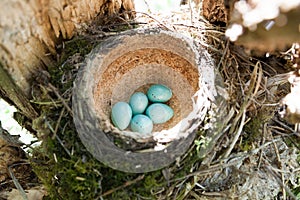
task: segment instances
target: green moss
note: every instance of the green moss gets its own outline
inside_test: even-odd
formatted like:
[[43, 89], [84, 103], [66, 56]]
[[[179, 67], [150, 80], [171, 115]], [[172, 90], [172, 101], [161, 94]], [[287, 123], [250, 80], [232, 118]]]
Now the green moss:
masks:
[[144, 186], [145, 190], [149, 190], [150, 191], [152, 189], [156, 189], [154, 188], [161, 187], [163, 184], [164, 186], [164, 181], [162, 173], [159, 169], [159, 171], [154, 171], [156, 172], [149, 173], [146, 175], [143, 183], [143, 188]]
[[[43, 142], [41, 146], [34, 149], [31, 158], [31, 163], [35, 172], [48, 191], [47, 199], [98, 199], [103, 193], [122, 186], [120, 188], [105, 197], [105, 199], [130, 199], [139, 196], [151, 197], [151, 189], [155, 186], [160, 185], [157, 183], [163, 181], [160, 171], [147, 174], [144, 179], [127, 186], [126, 184], [140, 175], [120, 172], [107, 167], [92, 157], [82, 144], [78, 136], [69, 112], [66, 111], [62, 112], [63, 108], [63, 103], [52, 103], [62, 101], [51, 89], [47, 90], [47, 86], [40, 86], [38, 101], [43, 102], [50, 102], [46, 104], [37, 104], [42, 112], [40, 117], [35, 122], [35, 128]], [[71, 107], [71, 93], [66, 92], [72, 88], [72, 86], [78, 67], [78, 62], [83, 62], [85, 56], [96, 44], [85, 38], [77, 38], [67, 42], [61, 54], [57, 66], [48, 69], [51, 77], [50, 83], [58, 89], [59, 93]], [[53, 132], [57, 129], [56, 133]]]
[[244, 130], [246, 134], [243, 134], [243, 138], [242, 142], [239, 147], [240, 147], [242, 151], [247, 151], [252, 149], [253, 147], [253, 143], [258, 142], [261, 140], [262, 136], [263, 124], [268, 122], [273, 116], [273, 110], [261, 109], [259, 113], [251, 118], [251, 120], [245, 125]]
[[48, 68], [48, 72], [50, 73], [51, 79], [50, 81], [55, 87], [60, 88], [60, 91], [65, 91], [71, 88], [73, 84], [74, 77], [72, 77], [79, 67], [79, 63], [84, 62], [84, 56], [88, 54], [100, 41], [97, 43], [93, 41], [87, 37], [80, 37], [78, 36], [71, 40], [64, 43], [64, 45], [57, 51], [61, 51], [59, 58], [56, 65]]
[[[34, 150], [32, 158], [32, 162], [34, 170], [47, 189], [49, 193], [48, 199], [95, 199], [107, 191], [120, 187], [126, 186], [117, 190], [104, 198], [106, 199], [138, 199], [138, 195], [150, 199], [156, 199], [152, 192], [161, 190], [161, 188], [166, 187], [167, 183], [160, 170], [153, 172], [144, 174], [144, 178], [127, 186], [126, 184], [136, 179], [141, 174], [134, 174], [126, 173], [114, 170], [105, 166], [95, 159], [89, 154], [81, 143], [74, 129], [73, 125], [66, 121], [67, 124], [65, 129], [69, 131], [62, 132], [62, 128], [59, 129], [57, 135], [64, 144], [64, 148], [57, 140], [49, 137], [44, 141], [41, 147]], [[188, 174], [197, 157], [196, 152], [188, 156], [184, 162], [183, 168], [179, 169], [174, 165], [170, 167], [174, 170], [175, 178], [183, 177]], [[71, 152], [71, 156], [66, 152], [65, 147]]]

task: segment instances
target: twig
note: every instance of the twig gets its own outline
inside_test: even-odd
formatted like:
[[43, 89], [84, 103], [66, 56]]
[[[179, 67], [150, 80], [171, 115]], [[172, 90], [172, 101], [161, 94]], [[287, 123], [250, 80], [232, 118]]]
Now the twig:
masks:
[[282, 137], [286, 137], [290, 139], [290, 140], [297, 149], [300, 150], [300, 145], [295, 142], [291, 137], [290, 135], [294, 135], [293, 134], [297, 135], [299, 133], [295, 133], [289, 134], [283, 133], [279, 131], [275, 130], [271, 130], [276, 133]]
[[147, 1], [145, 0], [144, 1], [144, 2], [146, 5], [148, 9], [148, 12], [151, 14], [152, 13], [149, 5]]
[[227, 158], [230, 154], [242, 132], [243, 128], [245, 124], [246, 114], [246, 109], [244, 109], [242, 113], [242, 116], [239, 128], [238, 129], [229, 147], [224, 155], [224, 158]]
[[[119, 19], [125, 22], [111, 24], [107, 25], [105, 25], [101, 26], [101, 29], [108, 28], [108, 29], [113, 26], [115, 27], [116, 26], [120, 26], [129, 25], [127, 26], [141, 25], [148, 24], [145, 22], [140, 22], [134, 21], [132, 22], [124, 20], [126, 19], [121, 18]], [[101, 33], [105, 36], [111, 36], [116, 34], [109, 35], [111, 34], [111, 32], [107, 32], [101, 31]]]
[[152, 19], [158, 23], [159, 25], [163, 27], [167, 30], [171, 31], [173, 30], [167, 27], [167, 26], [163, 24], [158, 20], [149, 14], [143, 12], [139, 12], [131, 11], [132, 12], [139, 13], [144, 15]]
[[50, 82], [48, 85], [49, 87], [55, 94], [62, 102], [64, 106], [65, 106], [67, 110], [71, 115], [72, 116], [73, 116], [73, 112], [72, 110], [66, 102], [64, 98], [62, 97], [61, 96], [58, 91], [56, 87], [54, 87]]
[[38, 105], [53, 105], [53, 103], [56, 108], [57, 106], [57, 104], [62, 102], [60, 101], [48, 101], [42, 102], [41, 100], [41, 102], [33, 100], [30, 100], [30, 102]]
[[297, 200], [297, 198], [289, 188], [279, 180], [278, 174], [269, 166], [265, 166], [268, 171], [269, 171], [272, 176], [273, 174], [273, 176], [276, 180], [285, 190], [289, 195], [291, 199]]
[[224, 51], [224, 53], [223, 53], [219, 63], [218, 64], [217, 69], [220, 69], [220, 67], [224, 59], [227, 54], [227, 53], [229, 46], [230, 42], [229, 44], [229, 40], [227, 40], [226, 43]]
[[222, 159], [224, 160], [219, 161], [220, 164], [213, 165], [208, 169], [200, 170], [189, 174], [183, 177], [174, 179], [169, 181], [170, 183], [182, 180], [195, 176], [205, 176], [209, 175], [213, 172], [223, 170], [224, 168], [236, 165], [241, 162], [245, 159], [257, 153], [264, 148], [272, 144], [275, 142], [282, 140], [280, 137], [269, 142], [267, 142], [259, 147], [250, 151], [242, 153], [240, 153], [240, 155], [230, 158]]
[[[288, 130], [292, 132], [288, 134], [286, 134], [280, 131], [272, 130], [277, 133], [278, 133], [278, 134], [289, 138], [294, 145], [294, 146], [300, 150], [300, 145], [298, 143], [294, 142], [292, 138], [291, 139], [291, 135], [295, 135], [299, 137], [300, 137], [300, 134], [297, 132], [296, 132], [291, 128], [282, 122], [276, 119], [273, 119], [273, 121], [274, 121], [282, 126], [287, 130]], [[275, 126], [274, 128], [276, 128]]]
[[256, 85], [256, 86], [253, 93], [252, 94], [251, 98], [253, 98], [258, 92], [261, 84], [262, 78], [263, 73], [261, 64], [259, 63], [261, 62], [257, 62], [256, 66], [254, 67], [256, 68], [257, 65], [258, 68], [259, 66], [258, 71], [258, 75], [259, 76], [255, 75], [254, 80], [255, 78], [254, 83], [256, 79], [256, 81], [257, 81], [255, 85]]
[[13, 164], [8, 167], [9, 174], [12, 179], [12, 180], [14, 184], [18, 190], [20, 194], [24, 200], [28, 200], [28, 198], [26, 194], [26, 193], [23, 188], [20, 184], [17, 179], [14, 175], [13, 170], [12, 172], [12, 167], [22, 164], [29, 164], [27, 163], [15, 163], [17, 164]]
[[56, 136], [56, 134], [58, 130], [61, 120], [65, 110], [65, 108], [64, 106], [57, 121], [54, 131], [52, 138], [53, 140]]
[[[67, 154], [71, 157], [71, 155], [70, 151], [66, 148], [61, 140], [57, 135], [56, 133], [55, 137], [58, 141], [62, 147], [63, 147]], [[49, 127], [50, 131], [54, 134], [54, 130], [50, 123], [45, 119], [45, 122], [48, 127]]]
[[192, 24], [194, 24], [193, 19], [193, 10], [191, 0], [188, 1], [190, 11], [191, 23]]
[[286, 129], [292, 132], [292, 133], [296, 133], [292, 128], [288, 126], [284, 123], [276, 119], [273, 119], [273, 121], [274, 121], [285, 128]]
[[60, 138], [56, 135], [56, 138], [61, 145], [69, 156], [71, 157], [71, 153], [70, 152], [64, 145]]
[[[263, 133], [261, 143], [262, 144], [266, 143], [265, 142], [265, 137], [267, 130], [267, 123], [264, 123], [263, 126]], [[263, 151], [261, 149], [259, 156], [257, 167], [259, 169], [261, 166], [262, 159], [262, 155]]]
[[[279, 165], [278, 167], [280, 168], [278, 169], [282, 169], [282, 163], [280, 158], [280, 154], [277, 146], [275, 142], [273, 142], [273, 144], [275, 151], [276, 155]], [[285, 187], [282, 187], [282, 190], [283, 200], [286, 200], [286, 192]], [[284, 175], [281, 171], [280, 175], [281, 173], [281, 182], [283, 186], [285, 182], [284, 179]], [[270, 135], [271, 138], [274, 138], [272, 137], [274, 136]]]
[[[236, 143], [242, 131], [244, 124], [245, 126], [246, 112], [250, 102], [253, 98], [257, 92], [259, 87], [261, 78], [262, 78], [262, 74], [260, 63], [258, 62], [255, 66], [255, 67], [251, 76], [249, 88], [244, 101], [242, 104], [240, 109], [239, 112], [235, 118], [232, 126], [229, 132], [229, 134], [233, 134], [235, 130], [239, 120], [241, 119], [239, 127], [231, 143], [231, 144], [223, 156], [223, 158], [227, 158], [230, 154]], [[259, 67], [260, 65], [260, 68], [257, 67]]]
[[103, 197], [104, 197], [113, 193], [117, 191], [118, 190], [123, 189], [131, 185], [136, 183], [141, 180], [144, 179], [144, 175], [142, 175], [138, 176], [136, 179], [129, 181], [125, 182], [124, 184], [115, 188], [109, 190], [105, 192], [100, 196]]

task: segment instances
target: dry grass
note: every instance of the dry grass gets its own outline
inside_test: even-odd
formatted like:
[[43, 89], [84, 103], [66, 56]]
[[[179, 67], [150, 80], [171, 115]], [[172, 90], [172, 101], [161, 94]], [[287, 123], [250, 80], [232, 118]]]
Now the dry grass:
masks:
[[[223, 29], [209, 24], [203, 19], [197, 17], [198, 13], [186, 9], [181, 12], [175, 13], [172, 17], [158, 16], [154, 17], [144, 13], [137, 13], [138, 21], [147, 22], [146, 27], [158, 26], [165, 29], [182, 33], [194, 38], [199, 45], [206, 47], [213, 57], [220, 75], [217, 79], [218, 90], [221, 100], [215, 102], [216, 104], [203, 127], [201, 133], [188, 153], [177, 161], [177, 165], [166, 170], [169, 186], [162, 189], [154, 194], [159, 199], [199, 199], [232, 198], [270, 199], [278, 195], [285, 199], [297, 199], [292, 190], [299, 186], [299, 145], [299, 133], [296, 132], [277, 115], [278, 103], [289, 91], [286, 75], [291, 68], [284, 59], [285, 53], [275, 53], [268, 59], [261, 57], [254, 57], [240, 46], [235, 46], [225, 38]], [[172, 178], [180, 166], [184, 165], [186, 160], [196, 148], [199, 159], [191, 166], [188, 174], [179, 178]], [[275, 65], [273, 59], [277, 60]], [[210, 126], [208, 130], [204, 129]]]

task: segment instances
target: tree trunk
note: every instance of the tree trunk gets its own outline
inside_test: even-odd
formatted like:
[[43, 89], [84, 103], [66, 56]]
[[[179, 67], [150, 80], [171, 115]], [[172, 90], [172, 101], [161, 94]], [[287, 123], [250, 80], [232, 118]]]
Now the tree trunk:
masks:
[[[61, 0], [31, 0], [27, 1], [19, 0], [2, 0], [0, 4], [1, 9], [0, 16], [0, 98], [4, 99], [9, 103], [17, 107], [22, 116], [25, 116], [31, 130], [36, 126], [39, 130], [43, 125], [40, 124], [36, 125], [35, 119], [39, 117], [41, 110], [39, 110], [30, 103], [31, 98], [31, 91], [34, 83], [48, 78], [47, 70], [55, 67], [56, 48], [65, 40], [70, 39], [90, 23], [97, 18], [102, 20], [112, 16], [117, 15], [125, 11], [130, 11], [123, 14], [123, 16], [130, 18], [134, 15], [130, 13], [134, 8], [132, 0], [90, 0], [92, 1], [78, 0], [69, 1]], [[21, 184], [26, 190], [26, 181], [33, 181], [31, 177], [37, 177], [32, 174], [31, 166], [23, 162], [26, 156], [18, 141], [0, 126], [0, 180], [1, 186], [0, 198], [15, 185], [19, 189], [16, 184]], [[19, 181], [16, 183], [13, 177]], [[40, 80], [35, 80], [37, 76]]]
[[[72, 38], [76, 33], [97, 17], [114, 15], [124, 11], [132, 11], [134, 6], [132, 0], [94, 0], [90, 1], [78, 0], [70, 1], [62, 0], [31, 0], [27, 1], [17, 0], [13, 1], [9, 0], [4, 0], [0, 2], [1, 11], [0, 16], [0, 55], [1, 69], [7, 71], [9, 78], [4, 78], [1, 72], [1, 96], [6, 96], [17, 105], [20, 110], [24, 110], [18, 101], [24, 101], [18, 97], [13, 97], [25, 95], [29, 97], [32, 80], [41, 70], [53, 65], [53, 61], [51, 56], [56, 54], [56, 47], [64, 40]], [[4, 79], [11, 79], [15, 87], [19, 87], [18, 91], [12, 91], [6, 88], [7, 82], [3, 82]], [[28, 113], [27, 116], [34, 116], [34, 113]]]

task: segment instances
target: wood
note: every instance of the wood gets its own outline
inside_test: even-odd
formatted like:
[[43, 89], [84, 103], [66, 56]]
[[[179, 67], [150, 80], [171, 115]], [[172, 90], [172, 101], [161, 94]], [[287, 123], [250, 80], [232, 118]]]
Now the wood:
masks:
[[202, 5], [202, 14], [210, 23], [218, 25], [224, 26], [228, 23], [229, 15], [228, 9], [226, 9], [226, 5], [224, 0], [203, 0]]
[[27, 118], [32, 119], [36, 118], [38, 115], [34, 108], [33, 108], [28, 100], [25, 96], [23, 92], [15, 84], [6, 71], [5, 71], [0, 62], [0, 96], [4, 98], [5, 100], [18, 108], [21, 113], [27, 117]]
[[1, 155], [0, 164], [0, 188], [1, 192], [4, 188], [1, 185], [7, 183], [10, 178], [9, 176], [8, 167], [13, 164], [21, 161], [25, 158], [25, 154], [21, 147], [20, 148], [21, 143], [7, 132], [7, 131], [3, 129], [0, 121], [0, 157]]
[[66, 39], [72, 38], [78, 31], [83, 29], [90, 22], [97, 17], [108, 16], [119, 13], [123, 11], [131, 11], [134, 7], [132, 0], [90, 0], [92, 1], [78, 0], [69, 1], [63, 0], [31, 0], [27, 1], [19, 0], [4, 0], [0, 2], [1, 11], [0, 14], [0, 56], [3, 67], [8, 73], [16, 84], [27, 95], [29, 95], [30, 86], [33, 78], [40, 70], [53, 66], [51, 56], [56, 54], [56, 46]]

